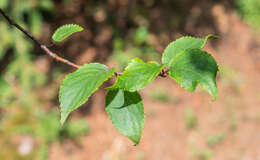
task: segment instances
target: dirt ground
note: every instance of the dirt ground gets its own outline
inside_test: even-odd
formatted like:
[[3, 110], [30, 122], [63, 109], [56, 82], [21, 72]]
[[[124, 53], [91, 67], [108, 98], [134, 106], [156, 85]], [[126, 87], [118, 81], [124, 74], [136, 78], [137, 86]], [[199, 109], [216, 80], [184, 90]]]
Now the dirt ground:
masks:
[[[226, 13], [221, 5], [217, 5], [210, 10], [216, 18], [220, 36], [220, 40], [212, 40], [207, 45], [205, 49], [211, 53], [216, 59], [220, 67], [220, 71], [218, 76], [219, 96], [216, 102], [212, 102], [211, 97], [199, 87], [194, 94], [184, 90], [172, 80], [168, 78], [157, 78], [154, 83], [145, 88], [141, 93], [144, 99], [146, 118], [143, 134], [140, 144], [136, 147], [128, 139], [121, 135], [112, 125], [103, 109], [104, 103], [103, 96], [101, 91], [94, 95], [93, 108], [90, 115], [86, 116], [86, 119], [89, 123], [91, 127], [90, 133], [81, 139], [81, 146], [77, 146], [68, 142], [63, 145], [53, 144], [51, 148], [49, 159], [52, 160], [153, 160], [183, 160], [202, 159], [225, 160], [256, 160], [260, 159], [260, 85], [260, 65], [259, 61], [260, 55], [260, 34], [253, 31], [234, 13]], [[170, 102], [162, 102], [154, 100], [150, 95], [157, 88], [164, 90], [173, 100]], [[207, 138], [217, 133], [222, 133], [225, 135], [222, 141], [212, 146], [207, 145]], [[192, 110], [197, 122], [196, 128], [187, 128], [187, 110]]]

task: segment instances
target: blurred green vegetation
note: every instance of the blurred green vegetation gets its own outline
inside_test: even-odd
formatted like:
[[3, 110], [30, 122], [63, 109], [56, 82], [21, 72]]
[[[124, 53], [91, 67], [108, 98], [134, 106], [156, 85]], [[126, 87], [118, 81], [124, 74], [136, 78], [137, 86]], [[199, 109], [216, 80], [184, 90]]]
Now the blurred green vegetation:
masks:
[[115, 36], [113, 43], [113, 52], [109, 59], [115, 63], [118, 67], [118, 69], [122, 71], [125, 67], [133, 58], [138, 57], [146, 61], [152, 60], [159, 61], [161, 57], [159, 53], [157, 53], [153, 47], [151, 40], [148, 38], [151, 37], [151, 36], [147, 27], [141, 26], [135, 30], [129, 33], [129, 35], [127, 39], [121, 39], [120, 36]]
[[172, 101], [171, 98], [168, 93], [164, 90], [159, 88], [155, 88], [152, 92], [151, 90], [150, 96], [153, 100], [158, 101], [164, 102], [168, 102], [168, 103]]
[[[51, 101], [56, 95], [51, 91], [56, 89], [55, 87], [45, 93], [40, 88], [47, 84], [47, 75], [38, 70], [34, 63], [35, 58], [32, 53], [33, 47], [33, 43], [19, 31], [15, 28], [9, 25], [6, 20], [0, 17], [0, 27], [1, 33], [0, 40], [0, 61], [4, 63], [8, 63], [7, 67], [1, 68], [0, 81], [0, 144], [1, 148], [0, 153], [0, 160], [21, 160], [40, 159], [45, 160], [48, 156], [48, 150], [51, 143], [56, 142], [61, 142], [62, 144], [63, 139], [71, 139], [77, 143], [79, 143], [79, 137], [87, 133], [90, 128], [85, 120], [71, 120], [63, 126], [60, 125], [58, 107], [54, 107], [57, 109], [51, 109], [46, 102]], [[0, 0], [0, 8], [4, 10], [19, 24], [38, 38], [41, 36], [43, 24], [43, 14], [47, 13], [51, 14], [53, 9], [54, 5], [52, 0]], [[26, 137], [32, 138], [32, 142], [23, 147], [23, 143], [27, 143]], [[28, 153], [23, 153], [26, 147], [32, 147]], [[11, 58], [6, 60], [6, 56]], [[50, 96], [42, 96], [45, 94]]]
[[152, 90], [149, 95], [150, 98], [154, 101], [158, 101], [168, 103], [178, 103], [180, 100], [180, 98], [176, 96], [171, 94], [171, 96], [165, 89], [159, 87], [152, 89]]
[[197, 150], [195, 153], [196, 156], [201, 160], [208, 160], [212, 158], [213, 156], [213, 154], [211, 150], [207, 149], [199, 149], [201, 150]]
[[[126, 7], [122, 4], [117, 6], [112, 3], [96, 0], [82, 1], [79, 6], [72, 4], [73, 0], [0, 0], [0, 8], [4, 9], [14, 20], [28, 30], [40, 40], [44, 28], [43, 24], [47, 14], [47, 19], [52, 18], [54, 11], [55, 3], [64, 3], [64, 11], [59, 11], [63, 18], [58, 17], [54, 25], [56, 27], [62, 23], [74, 22], [74, 17], [82, 14], [80, 18], [87, 27], [89, 33], [88, 37], [84, 35], [86, 39], [77, 41], [81, 46], [76, 48], [83, 48], [82, 46], [95, 46], [101, 58], [103, 55], [102, 48], [109, 48], [112, 53], [108, 60], [118, 66], [118, 70], [122, 70], [132, 58], [138, 57], [146, 61], [154, 60], [159, 62], [160, 58], [159, 50], [161, 45], [165, 46], [169, 41], [182, 34], [198, 34], [196, 29], [201, 27], [199, 26], [186, 27], [186, 24], [199, 23], [213, 24], [211, 14], [205, 11], [211, 10], [208, 5], [200, 9], [201, 15], [206, 14], [209, 18], [205, 20], [202, 15], [189, 21], [194, 7], [195, 6], [183, 4], [190, 4], [191, 0], [184, 1], [170, 0], [157, 1], [153, 0], [135, 1], [134, 5], [129, 1], [125, 4], [132, 7]], [[15, 28], [11, 26], [0, 15], [0, 29], [1, 33], [0, 40], [0, 61], [5, 63], [5, 58], [11, 55], [11, 60], [8, 60], [8, 64], [6, 68], [1, 68], [0, 83], [0, 160], [16, 160], [47, 159], [50, 144], [54, 142], [64, 143], [64, 139], [70, 139], [76, 143], [80, 143], [79, 138], [87, 133], [90, 128], [85, 120], [77, 119], [72, 119], [66, 123], [63, 127], [60, 126], [59, 119], [58, 107], [54, 105], [57, 98], [57, 85], [48, 87], [49, 83], [49, 76], [51, 75], [55, 82], [59, 81], [63, 76], [57, 68], [53, 68], [50, 74], [43, 73], [35, 67], [35, 60], [38, 58], [33, 54], [35, 49], [32, 42], [19, 31]], [[238, 13], [251, 25], [255, 28], [260, 28], [260, 0], [236, 0]], [[233, 68], [224, 66], [220, 68], [220, 77], [223, 77], [221, 84], [233, 85], [234, 90], [240, 91], [238, 86], [243, 82], [243, 78]], [[174, 103], [178, 101], [178, 97], [168, 96], [167, 93], [159, 88], [155, 88], [150, 95], [153, 100], [170, 103]], [[197, 118], [192, 108], [185, 109], [185, 120], [187, 129], [195, 129], [198, 125]], [[33, 139], [33, 148], [29, 154], [23, 155], [19, 152], [20, 140], [27, 139], [23, 137], [29, 137]], [[209, 146], [213, 146], [221, 141], [226, 137], [221, 132], [208, 137], [206, 141]], [[214, 156], [210, 149], [197, 149], [195, 155], [201, 159], [210, 159]], [[102, 43], [95, 41], [104, 28], [111, 28], [112, 36]], [[230, 122], [230, 128], [234, 131], [237, 127], [237, 120], [236, 116], [232, 116]], [[147, 115], [154, 116], [153, 110], [148, 110]], [[139, 159], [142, 159], [143, 155], [140, 152]], [[199, 31], [204, 34], [203, 30], [208, 30], [203, 28]], [[200, 3], [200, 1], [193, 1], [193, 3]], [[210, 33], [214, 34], [214, 30], [210, 30]], [[70, 52], [70, 50], [64, 50], [64, 52]], [[190, 30], [184, 30], [188, 28], [193, 28]]]
[[258, 30], [260, 29], [260, 1], [258, 0], [239, 0], [235, 1], [237, 4], [237, 9], [239, 13], [245, 21], [249, 24], [254, 28]]
[[207, 138], [207, 142], [208, 146], [212, 147], [221, 142], [225, 139], [225, 134], [221, 132], [217, 133], [216, 133], [212, 135]]
[[197, 120], [196, 115], [195, 115], [193, 110], [191, 109], [193, 108], [187, 108], [185, 111], [185, 116], [186, 128], [188, 129], [192, 129], [196, 128], [198, 124], [197, 125]]
[[[46, 81], [46, 76], [40, 72], [35, 69], [35, 65], [32, 61], [34, 57], [30, 54], [33, 48], [33, 44], [19, 31], [15, 28], [11, 26], [1, 17], [0, 20], [0, 24], [1, 32], [6, 34], [0, 35], [0, 60], [3, 60], [4, 57], [12, 54], [12, 59], [4, 71], [0, 78], [0, 88], [3, 89], [2, 92], [0, 102], [0, 106], [6, 106], [10, 105], [13, 101], [21, 101], [21, 103], [26, 103], [23, 101], [26, 101], [23, 96], [17, 95], [15, 92], [16, 88], [14, 86], [21, 88], [21, 94], [30, 94], [31, 89], [43, 85]], [[52, 7], [52, 0], [41, 0], [37, 1], [33, 0], [15, 1], [4, 0], [0, 0], [0, 7], [6, 11], [15, 21], [28, 30], [30, 30], [35, 36], [39, 37], [41, 33], [42, 23], [42, 10], [47, 11], [51, 11]], [[12, 49], [11, 53], [7, 51]]]
[[[77, 143], [79, 143], [79, 136], [85, 135], [89, 130], [89, 126], [85, 120], [78, 120], [74, 119], [69, 121], [63, 126], [60, 125], [59, 120], [59, 114], [57, 110], [44, 111], [38, 108], [25, 108], [21, 107], [17, 108], [16, 107], [8, 108], [6, 113], [2, 119], [0, 125], [0, 146], [6, 146], [7, 143], [9, 147], [4, 147], [6, 148], [0, 151], [0, 159], [8, 159], [7, 157], [13, 157], [9, 159], [36, 159], [36, 157], [39, 159], [47, 159], [49, 146], [53, 142], [58, 142], [62, 143], [64, 139], [69, 139], [73, 140]], [[39, 142], [36, 144], [29, 144], [33, 146], [31, 153], [27, 155], [23, 156], [18, 154], [17, 147], [13, 141], [10, 137], [15, 137], [19, 135], [22, 137], [28, 136], [34, 139], [34, 142]]]

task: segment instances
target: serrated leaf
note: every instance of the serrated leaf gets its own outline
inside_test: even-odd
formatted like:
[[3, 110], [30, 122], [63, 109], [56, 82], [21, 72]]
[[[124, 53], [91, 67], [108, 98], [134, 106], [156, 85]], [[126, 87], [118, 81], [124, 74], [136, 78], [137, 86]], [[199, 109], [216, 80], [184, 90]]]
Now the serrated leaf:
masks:
[[161, 71], [163, 67], [163, 65], [161, 65], [156, 62], [144, 62], [141, 60], [137, 58], [135, 58], [129, 63], [122, 75], [118, 76], [115, 84], [111, 87], [108, 89], [116, 89], [114, 88], [123, 89], [132, 92], [137, 91], [143, 88], [156, 78]]
[[60, 88], [59, 95], [59, 99], [61, 106], [61, 123], [64, 123], [69, 114], [74, 110], [87, 101], [90, 95], [95, 92], [102, 83], [112, 77], [114, 73], [114, 69], [108, 69], [105, 65], [97, 63], [92, 63], [79, 67], [79, 69], [72, 73], [67, 75], [62, 84]]
[[82, 31], [84, 29], [80, 26], [75, 24], [66, 24], [68, 25], [64, 25], [58, 28], [54, 33], [52, 37], [52, 40], [55, 42], [60, 42], [72, 35], [74, 33]]
[[130, 139], [135, 143], [135, 145], [139, 144], [139, 143], [144, 125], [144, 109], [142, 99], [139, 93], [137, 92], [131, 92], [125, 91], [121, 89], [117, 89], [115, 90], [109, 90], [106, 97], [106, 111], [110, 118], [110, 119], [115, 127], [119, 130], [119, 132], [126, 136]]
[[169, 65], [169, 75], [174, 79], [185, 89], [189, 91], [194, 91], [199, 82], [201, 84], [203, 88], [207, 90], [213, 98], [215, 100], [216, 100], [218, 93], [216, 82], [216, 74], [218, 70], [218, 67], [215, 60], [214, 59], [210, 54], [199, 49], [188, 49], [176, 55], [172, 60]]
[[187, 49], [202, 49], [204, 46], [207, 40], [212, 38], [216, 38], [218, 37], [211, 35], [209, 35], [204, 38], [196, 38], [188, 36], [180, 38], [173, 42], [168, 45], [164, 51], [162, 57], [162, 63], [168, 66], [171, 59], [175, 57], [178, 53], [182, 52]]

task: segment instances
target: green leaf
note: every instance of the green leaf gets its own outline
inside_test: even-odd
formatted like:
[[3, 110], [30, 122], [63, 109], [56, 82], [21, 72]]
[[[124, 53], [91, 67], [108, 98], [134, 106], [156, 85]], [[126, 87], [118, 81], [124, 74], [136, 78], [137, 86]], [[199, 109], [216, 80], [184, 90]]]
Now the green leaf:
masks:
[[110, 119], [115, 127], [119, 130], [119, 132], [126, 136], [130, 139], [135, 143], [135, 145], [139, 144], [139, 143], [144, 125], [144, 109], [142, 99], [139, 93], [137, 92], [130, 92], [119, 89], [115, 89], [117, 90], [109, 90], [109, 91], [106, 97], [106, 111], [110, 118]]
[[188, 36], [180, 38], [173, 42], [168, 45], [164, 51], [162, 57], [162, 63], [168, 66], [172, 58], [174, 58], [178, 53], [182, 52], [187, 49], [202, 49], [204, 46], [207, 40], [212, 38], [216, 38], [218, 37], [211, 35], [209, 35], [204, 38], [196, 38]]
[[64, 25], [58, 28], [55, 32], [52, 37], [52, 40], [55, 42], [60, 42], [72, 35], [74, 33], [82, 31], [84, 29], [80, 26], [75, 24], [66, 24], [68, 25]]
[[143, 88], [156, 78], [161, 71], [163, 67], [163, 65], [161, 65], [156, 62], [149, 62], [147, 63], [137, 58], [135, 58], [129, 63], [122, 75], [118, 76], [115, 84], [111, 87], [108, 89], [123, 89], [132, 92], [137, 91]]
[[30, 14], [29, 15], [29, 20], [31, 29], [30, 29], [33, 35], [38, 36], [42, 35], [41, 34], [42, 19], [42, 15], [36, 10], [32, 10]]
[[64, 123], [69, 114], [74, 110], [87, 101], [90, 95], [95, 92], [102, 83], [112, 77], [114, 73], [114, 69], [109, 70], [106, 66], [98, 63], [91, 63], [80, 67], [79, 69], [72, 73], [67, 75], [62, 84], [60, 88], [59, 94], [59, 98], [61, 106], [61, 123]]
[[199, 49], [188, 49], [176, 55], [171, 61], [169, 65], [169, 75], [174, 79], [185, 89], [189, 91], [194, 91], [199, 82], [205, 90], [206, 89], [212, 96], [214, 100], [216, 100], [218, 93], [216, 82], [216, 74], [218, 70], [218, 67], [215, 60], [214, 59], [210, 54]]

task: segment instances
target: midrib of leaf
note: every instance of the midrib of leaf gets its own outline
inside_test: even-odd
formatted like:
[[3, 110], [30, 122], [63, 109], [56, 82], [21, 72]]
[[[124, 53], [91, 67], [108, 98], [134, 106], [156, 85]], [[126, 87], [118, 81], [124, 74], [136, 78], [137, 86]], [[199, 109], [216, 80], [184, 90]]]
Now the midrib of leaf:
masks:
[[[203, 81], [208, 83], [209, 85], [210, 83], [207, 82], [207, 79], [199, 73], [192, 71], [191, 69], [179, 67], [174, 67], [176, 71], [177, 70], [182, 70], [186, 71], [191, 72], [194, 74], [198, 75], [202, 80], [203, 78]], [[196, 80], [196, 81], [200, 82], [197, 80]]]
[[[209, 83], [205, 77], [199, 73], [192, 71], [191, 69], [179, 67], [174, 67], [176, 71], [177, 70], [182, 70], [187, 71], [199, 76], [203, 81], [205, 84], [205, 81], [208, 85], [209, 87], [210, 85], [210, 90], [215, 90], [215, 86], [212, 86], [211, 83]], [[181, 56], [183, 53], [184, 55], [186, 50], [183, 51], [179, 53], [171, 60], [169, 64], [170, 64], [169, 66], [175, 62], [178, 56]], [[202, 83], [198, 80], [192, 80], [194, 81], [201, 84], [202, 87], [206, 89], [203, 83]], [[213, 59], [214, 59], [211, 54], [206, 53], [205, 56], [207, 56]], [[181, 83], [181, 85], [183, 88], [182, 84], [179, 79], [174, 78], [180, 85]], [[211, 95], [214, 97], [216, 96]], [[189, 63], [188, 61], [187, 63]], [[210, 79], [209, 81], [211, 81]], [[217, 67], [218, 69], [218, 66]]]
[[[80, 83], [83, 79], [84, 80], [88, 82], [90, 80], [86, 80], [83, 78], [80, 79], [79, 77], [84, 77], [81, 75], [85, 73], [92, 74], [90, 77], [93, 78], [101, 76], [101, 75], [106, 73], [107, 75], [110, 71], [112, 76], [113, 72], [114, 74], [114, 68], [110, 69], [99, 67], [97, 68], [99, 69], [93, 68], [89, 68], [85, 71], [78, 71], [82, 73], [77, 75], [72, 77], [72, 78], [75, 82], [75, 79], [79, 78], [78, 82], [77, 81], [72, 84], [69, 85], [71, 85], [75, 84], [76, 86], [76, 83]], [[74, 104], [73, 102], [69, 104], [75, 106], [79, 106], [85, 103], [84, 99], [85, 99], [82, 95], [87, 91], [91, 91], [91, 89], [93, 94], [99, 87], [90, 87], [92, 88], [82, 87], [81, 89], [81, 86], [78, 92], [81, 95], [69, 94], [68, 91], [66, 95], [71, 95], [74, 97], [73, 99], [77, 97], [83, 97], [75, 102], [79, 102]], [[65, 116], [75, 110], [75, 108], [72, 108], [68, 107], [66, 108], [61, 108], [61, 114]], [[93, 86], [96, 86], [98, 82], [100, 82], [101, 81], [97, 80], [93, 83]], [[104, 80], [105, 81], [111, 77], [111, 76]], [[61, 106], [63, 106], [63, 104], [61, 101]], [[76, 87], [77, 90], [80, 87]], [[95, 65], [95, 63], [91, 63], [94, 65]], [[61, 85], [61, 88], [63, 87], [63, 85]], [[61, 93], [58, 94], [61, 96]], [[66, 111], [64, 114], [63, 111]], [[61, 92], [62, 88], [61, 90], [60, 88], [60, 92]], [[88, 97], [86, 101], [87, 101], [89, 97]], [[69, 77], [69, 75], [66, 76]], [[61, 99], [61, 97], [58, 98]], [[63, 120], [62, 118], [61, 121]], [[98, 64], [97, 62], [96, 64]], [[72, 72], [71, 74], [73, 74]], [[106, 71], [103, 71], [104, 70]], [[72, 90], [71, 91], [72, 93]]]
[[[131, 103], [131, 104], [135, 104], [133, 102], [133, 98], [129, 100]], [[139, 132], [140, 136], [142, 132], [142, 128]], [[135, 130], [138, 130], [138, 126], [137, 128], [135, 124]], [[128, 108], [127, 107], [128, 111], [128, 115], [130, 115], [129, 112], [130, 112]], [[144, 114], [144, 110], [141, 110], [142, 114]], [[144, 124], [144, 121], [142, 121], [142, 124]], [[137, 119], [135, 118], [135, 120], [139, 120]], [[137, 133], [136, 135], [138, 135]], [[141, 95], [140, 94], [140, 96], [141, 96]], [[140, 103], [140, 102], [139, 101], [139, 103]], [[138, 109], [139, 111], [139, 108]]]
[[[134, 104], [136, 105], [140, 103], [141, 102], [137, 103], [133, 103], [134, 102], [133, 99], [129, 98], [128, 102], [129, 101], [132, 103], [130, 103], [131, 105], [125, 106], [123, 104], [123, 107], [114, 107], [116, 108], [111, 107], [111, 109], [117, 110], [121, 110], [123, 109], [127, 110], [127, 116], [128, 118], [126, 119], [131, 119], [131, 121], [136, 121], [134, 122], [138, 121], [138, 119], [132, 116], [131, 117], [130, 111], [131, 113], [130, 108], [132, 104], [133, 105]], [[134, 132], [137, 133], [135, 132], [139, 130], [139, 128], [135, 123], [134, 128]], [[135, 136], [141, 135], [142, 131], [142, 128], [138, 133], [140, 134], [135, 134]], [[144, 110], [139, 110], [139, 107], [137, 107], [138, 110], [142, 112], [142, 114], [144, 114]], [[142, 125], [144, 125], [144, 122], [145, 116], [142, 122]], [[112, 119], [111, 118], [111, 122], [114, 124], [115, 124]]]
[[[53, 37], [57, 33], [56, 37], [58, 40], [57, 42], [63, 41], [60, 39], [64, 39], [63, 40], [67, 38], [73, 34], [79, 32], [83, 30], [84, 29], [80, 26], [76, 24], [66, 24], [68, 25], [64, 25], [57, 29], [54, 34]], [[62, 33], [57, 34], [58, 32], [58, 31]], [[64, 31], [62, 32], [62, 28]], [[55, 41], [57, 40], [52, 39]]]

